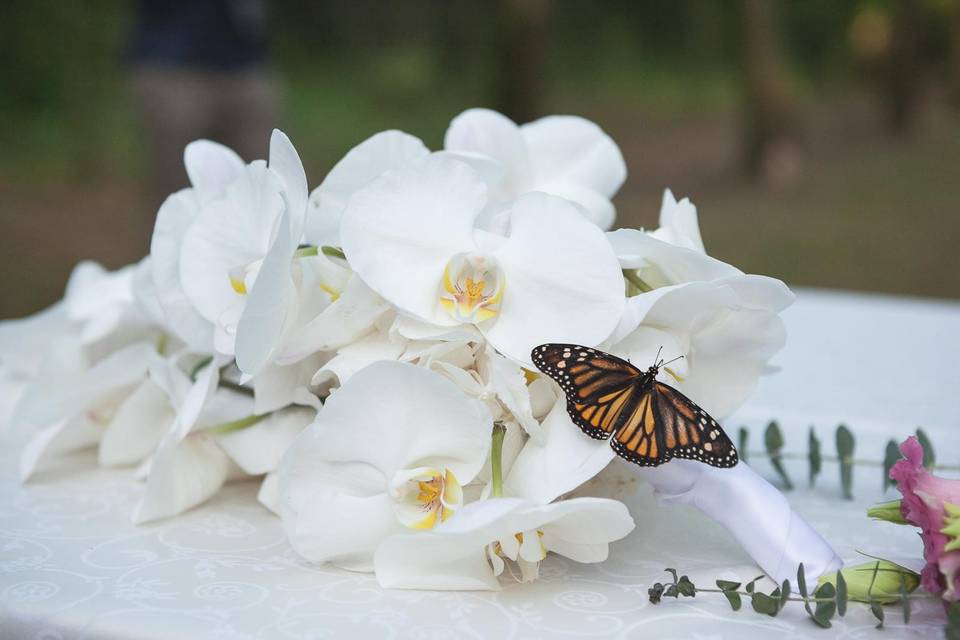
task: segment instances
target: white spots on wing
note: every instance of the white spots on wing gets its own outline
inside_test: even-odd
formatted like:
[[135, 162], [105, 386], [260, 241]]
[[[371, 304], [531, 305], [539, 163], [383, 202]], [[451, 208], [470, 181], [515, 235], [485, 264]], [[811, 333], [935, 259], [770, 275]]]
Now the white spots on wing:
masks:
[[561, 361], [557, 364], [557, 368], [559, 369], [563, 369], [566, 367], [566, 363], [565, 361]]

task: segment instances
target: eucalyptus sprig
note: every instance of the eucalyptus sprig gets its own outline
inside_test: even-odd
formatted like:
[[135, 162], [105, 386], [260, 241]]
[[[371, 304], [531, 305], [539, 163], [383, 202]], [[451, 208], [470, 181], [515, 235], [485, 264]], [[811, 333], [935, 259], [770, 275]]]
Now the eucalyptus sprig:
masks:
[[[850, 601], [867, 605], [877, 620], [877, 628], [882, 628], [885, 619], [884, 604], [900, 603], [904, 624], [909, 624], [912, 599], [929, 598], [934, 596], [912, 593], [919, 583], [919, 577], [914, 572], [884, 560], [876, 559], [873, 563], [840, 571], [822, 578], [812, 593], [808, 588], [803, 564], [799, 564], [796, 595], [788, 579], [768, 593], [757, 590], [756, 585], [764, 576], [759, 576], [745, 584], [724, 580], [715, 580], [716, 588], [697, 587], [686, 575], [681, 575], [673, 568], [664, 569], [671, 575], [671, 582], [653, 584], [648, 590], [649, 602], [659, 604], [664, 597], [693, 597], [705, 593], [718, 593], [724, 596], [734, 612], [741, 610], [744, 599], [749, 599], [752, 609], [758, 613], [775, 617], [791, 602], [803, 603], [804, 609], [815, 624], [823, 628], [831, 628], [833, 618], [845, 616]], [[852, 571], [868, 573], [867, 582], [858, 579], [852, 586], [843, 575]], [[950, 618], [950, 623], [956, 626], [956, 638], [960, 640], [960, 608], [956, 609], [955, 619]], [[877, 580], [884, 576], [883, 585]], [[951, 628], [948, 624], [948, 638]]]
[[[890, 469], [902, 457], [897, 442], [891, 439], [886, 445], [883, 461], [855, 458], [856, 439], [850, 428], [843, 424], [837, 426], [835, 432], [835, 455], [823, 455], [822, 444], [813, 425], [809, 430], [806, 453], [788, 452], [784, 450], [786, 442], [782, 431], [776, 421], [771, 421], [764, 430], [764, 451], [748, 451], [749, 431], [746, 427], [740, 427], [738, 435], [739, 453], [742, 460], [757, 458], [768, 458], [784, 490], [793, 490], [794, 484], [783, 461], [803, 459], [809, 464], [809, 485], [813, 488], [825, 462], [835, 463], [839, 465], [840, 481], [843, 498], [853, 500], [853, 469], [857, 466], [872, 466], [882, 468], [884, 490], [895, 483], [889, 478]], [[924, 465], [929, 469], [960, 471], [960, 466], [935, 465], [935, 454], [932, 442], [922, 428], [916, 428], [916, 436], [924, 451]]]

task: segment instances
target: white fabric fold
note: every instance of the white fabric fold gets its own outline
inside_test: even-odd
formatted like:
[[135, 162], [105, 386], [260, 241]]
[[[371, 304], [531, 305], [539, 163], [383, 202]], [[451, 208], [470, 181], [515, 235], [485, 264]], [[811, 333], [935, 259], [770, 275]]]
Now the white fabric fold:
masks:
[[814, 583], [819, 575], [842, 568], [842, 560], [821, 535], [792, 510], [784, 495], [742, 461], [731, 469], [718, 469], [692, 461], [674, 460], [660, 467], [640, 470], [640, 476], [652, 484], [663, 503], [692, 505], [729, 530], [734, 537], [765, 573], [778, 582], [789, 580], [795, 585], [799, 564], [803, 563], [807, 584]]

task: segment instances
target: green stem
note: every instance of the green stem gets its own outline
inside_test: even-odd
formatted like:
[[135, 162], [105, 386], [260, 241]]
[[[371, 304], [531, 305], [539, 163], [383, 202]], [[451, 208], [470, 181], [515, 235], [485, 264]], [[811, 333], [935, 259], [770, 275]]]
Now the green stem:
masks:
[[328, 257], [332, 257], [341, 259], [346, 260], [346, 256], [342, 249], [337, 247], [329, 246], [325, 246], [321, 247], [322, 254]]
[[220, 424], [210, 428], [209, 430], [217, 434], [224, 434], [229, 433], [247, 428], [259, 422], [271, 414], [264, 414], [262, 415], [250, 415], [233, 421]]
[[191, 381], [196, 381], [196, 378], [200, 371], [212, 362], [213, 358], [212, 356], [207, 356], [199, 361], [193, 368], [190, 372], [189, 376]]
[[503, 493], [502, 482], [502, 452], [503, 442], [506, 431], [505, 427], [502, 423], [498, 422], [493, 426], [491, 457], [492, 485], [492, 489], [491, 496], [497, 498], [502, 497]]
[[318, 254], [318, 248], [315, 246], [305, 246], [297, 249], [294, 255], [295, 258], [299, 258], [317, 256]]
[[636, 271], [632, 269], [623, 269], [622, 272], [625, 279], [641, 293], [652, 291], [653, 287], [650, 286], [640, 278]]

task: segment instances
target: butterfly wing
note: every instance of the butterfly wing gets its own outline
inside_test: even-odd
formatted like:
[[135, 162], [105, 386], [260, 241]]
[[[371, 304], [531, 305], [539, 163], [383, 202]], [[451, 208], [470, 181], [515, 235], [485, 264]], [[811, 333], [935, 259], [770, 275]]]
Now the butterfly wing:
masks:
[[568, 413], [575, 424], [590, 437], [597, 439], [607, 439], [616, 428], [623, 416], [632, 414], [640, 398], [638, 383], [643, 376], [642, 372], [620, 358], [581, 345], [552, 343], [536, 347], [530, 355], [537, 368], [555, 380], [561, 387], [566, 395]]
[[657, 466], [673, 458], [696, 460], [715, 467], [726, 468], [735, 466], [739, 461], [736, 448], [715, 420], [702, 409], [677, 390], [658, 381], [645, 386], [635, 412], [624, 421], [622, 427], [611, 441], [611, 445], [619, 456], [641, 466]]

